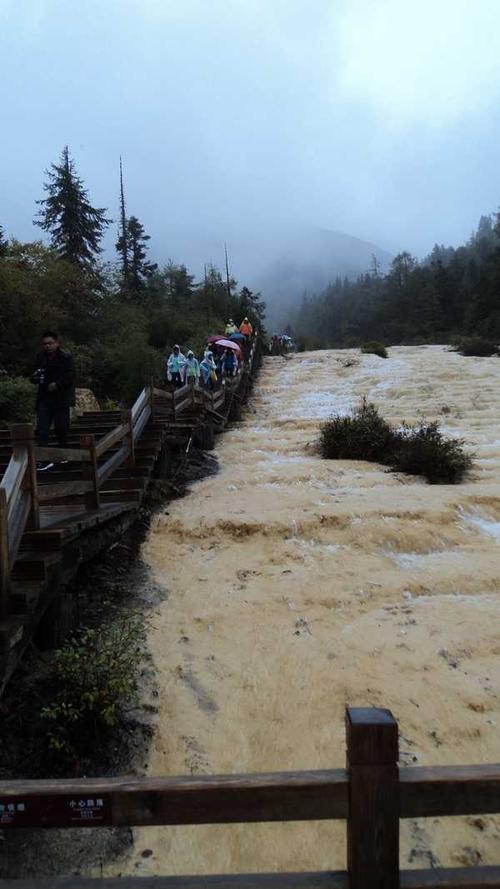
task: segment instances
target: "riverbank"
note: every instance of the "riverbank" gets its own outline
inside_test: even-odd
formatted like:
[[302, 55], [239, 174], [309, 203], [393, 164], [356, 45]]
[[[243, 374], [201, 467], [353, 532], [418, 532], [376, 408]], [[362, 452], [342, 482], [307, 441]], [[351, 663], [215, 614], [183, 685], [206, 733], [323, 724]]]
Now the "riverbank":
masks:
[[[344, 764], [343, 710], [346, 704], [389, 706], [401, 725], [402, 762], [432, 764], [499, 761], [500, 667], [496, 625], [498, 607], [500, 512], [500, 360], [463, 358], [440, 347], [391, 348], [389, 360], [342, 350], [266, 359], [246, 419], [226, 433], [217, 450], [221, 472], [196, 484], [189, 495], [169, 506], [169, 515], [157, 515], [141, 554], [155, 579], [170, 595], [156, 608], [149, 640], [157, 673], [159, 691], [157, 731], [146, 774], [234, 772], [334, 767]], [[120, 871], [139, 874], [343, 868], [344, 864], [343, 825], [323, 823], [146, 829], [137, 831], [133, 853]], [[445, 432], [464, 439], [477, 456], [470, 480], [460, 486], [434, 486], [361, 462], [321, 461], [312, 448], [320, 421], [335, 412], [348, 410], [365, 394], [390, 422], [440, 419]], [[485, 818], [409, 822], [403, 825], [404, 865], [494, 863], [500, 837], [499, 821]]]

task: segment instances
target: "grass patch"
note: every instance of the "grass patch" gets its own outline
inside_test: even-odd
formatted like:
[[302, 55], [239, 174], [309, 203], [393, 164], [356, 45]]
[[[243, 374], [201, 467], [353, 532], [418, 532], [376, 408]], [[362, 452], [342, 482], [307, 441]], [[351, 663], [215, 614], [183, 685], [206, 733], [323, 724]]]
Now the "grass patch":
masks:
[[451, 348], [452, 351], [458, 351], [462, 356], [487, 357], [499, 354], [499, 346], [494, 342], [477, 336], [475, 337], [460, 337], [456, 339]]
[[447, 439], [440, 430], [438, 422], [424, 423], [413, 426], [405, 424], [394, 430], [380, 415], [376, 407], [364, 399], [352, 416], [334, 416], [320, 427], [320, 452], [325, 459], [355, 459], [381, 463], [388, 466], [391, 470], [425, 477], [429, 483], [459, 483], [472, 465], [472, 458], [464, 450], [464, 441], [455, 439]]
[[365, 343], [360, 346], [362, 354], [374, 354], [384, 359], [388, 358], [387, 348], [381, 343], [377, 341], [370, 341]]

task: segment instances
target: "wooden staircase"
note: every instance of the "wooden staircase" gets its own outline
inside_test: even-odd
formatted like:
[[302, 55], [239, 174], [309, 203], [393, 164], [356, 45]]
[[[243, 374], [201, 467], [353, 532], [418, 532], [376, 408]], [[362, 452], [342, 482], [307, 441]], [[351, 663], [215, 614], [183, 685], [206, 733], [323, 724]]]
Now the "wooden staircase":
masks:
[[[213, 447], [215, 433], [222, 432], [229, 420], [239, 416], [239, 406], [248, 393], [250, 377], [258, 352], [256, 339], [253, 345], [248, 364], [216, 391], [208, 392], [190, 384], [174, 390], [145, 387], [130, 411], [88, 411], [71, 424], [67, 448], [60, 450], [52, 436], [49, 448], [36, 448], [33, 427], [21, 426], [0, 432], [0, 694], [58, 590], [69, 583], [82, 563], [122, 534], [134, 521], [162, 453], [174, 444], [182, 444], [186, 453], [193, 442], [204, 449]], [[36, 461], [54, 458], [55, 467], [42, 472], [36, 471]]]

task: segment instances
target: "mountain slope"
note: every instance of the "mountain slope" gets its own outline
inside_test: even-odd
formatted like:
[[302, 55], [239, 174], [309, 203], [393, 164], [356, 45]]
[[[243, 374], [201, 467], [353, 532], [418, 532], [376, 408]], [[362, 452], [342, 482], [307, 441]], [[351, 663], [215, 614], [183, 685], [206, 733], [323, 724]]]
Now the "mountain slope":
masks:
[[281, 325], [286, 318], [287, 310], [296, 305], [305, 292], [310, 295], [321, 291], [338, 276], [352, 278], [368, 271], [374, 254], [380, 263], [382, 272], [386, 270], [392, 258], [390, 253], [374, 244], [340, 232], [321, 229], [311, 229], [296, 233], [280, 252], [276, 258], [260, 269], [252, 283], [255, 288], [260, 290], [267, 303], [268, 328]]

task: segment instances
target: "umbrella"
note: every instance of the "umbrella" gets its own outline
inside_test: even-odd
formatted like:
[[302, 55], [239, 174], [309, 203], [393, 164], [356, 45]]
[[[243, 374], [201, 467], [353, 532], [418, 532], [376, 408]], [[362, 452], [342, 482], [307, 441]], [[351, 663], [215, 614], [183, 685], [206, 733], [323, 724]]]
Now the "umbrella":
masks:
[[215, 344], [224, 348], [228, 348], [240, 354], [241, 354], [241, 350], [239, 345], [236, 342], [223, 338], [217, 340]]
[[219, 340], [224, 339], [224, 335], [221, 334], [217, 335], [211, 336], [207, 338], [207, 343], [214, 344], [212, 343], [217, 343]]
[[244, 335], [238, 332], [234, 332], [236, 333], [231, 334], [229, 338], [231, 340], [237, 341], [238, 340], [245, 340], [246, 338]]

